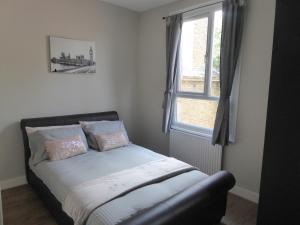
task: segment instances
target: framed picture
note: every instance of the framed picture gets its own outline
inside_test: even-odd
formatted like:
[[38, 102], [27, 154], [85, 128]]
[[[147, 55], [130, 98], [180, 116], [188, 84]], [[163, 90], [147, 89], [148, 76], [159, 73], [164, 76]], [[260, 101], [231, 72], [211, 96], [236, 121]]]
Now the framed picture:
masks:
[[79, 74], [83, 74], [96, 73], [96, 55], [95, 42], [84, 41], [54, 37], [50, 37], [50, 71], [54, 73]]

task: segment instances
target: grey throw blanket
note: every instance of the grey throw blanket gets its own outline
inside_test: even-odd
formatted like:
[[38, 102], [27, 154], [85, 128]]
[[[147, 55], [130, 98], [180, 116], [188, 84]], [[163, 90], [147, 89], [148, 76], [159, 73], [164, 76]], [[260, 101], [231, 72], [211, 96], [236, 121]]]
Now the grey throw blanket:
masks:
[[72, 189], [63, 202], [63, 209], [74, 221], [74, 225], [82, 225], [87, 219], [90, 214], [97, 208], [121, 195], [125, 194], [136, 189], [152, 183], [178, 175], [195, 169], [189, 165], [173, 158], [167, 158], [159, 160], [152, 161], [139, 166], [124, 170], [78, 185]]

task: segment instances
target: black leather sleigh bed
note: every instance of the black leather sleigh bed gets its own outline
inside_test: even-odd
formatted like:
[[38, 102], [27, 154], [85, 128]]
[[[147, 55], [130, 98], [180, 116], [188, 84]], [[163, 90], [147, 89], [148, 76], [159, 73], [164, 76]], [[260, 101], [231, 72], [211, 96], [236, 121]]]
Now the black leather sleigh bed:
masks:
[[[151, 225], [172, 224], [191, 225], [195, 224], [200, 225], [210, 225], [217, 224], [225, 214], [227, 197], [228, 191], [235, 185], [235, 179], [229, 172], [221, 171], [180, 192], [151, 207], [141, 211], [135, 215], [119, 223], [125, 225]], [[114, 121], [119, 120], [117, 112], [104, 112], [98, 113], [75, 115], [42, 118], [24, 119], [20, 122], [23, 136], [25, 153], [26, 176], [28, 182], [36, 192], [56, 220], [59, 225], [74, 225], [73, 220], [63, 211], [61, 202], [54, 196], [47, 185], [32, 171], [29, 164], [29, 160], [31, 155], [27, 133], [25, 127], [36, 127], [57, 126], [77, 124], [81, 121], [98, 121], [105, 120]]]

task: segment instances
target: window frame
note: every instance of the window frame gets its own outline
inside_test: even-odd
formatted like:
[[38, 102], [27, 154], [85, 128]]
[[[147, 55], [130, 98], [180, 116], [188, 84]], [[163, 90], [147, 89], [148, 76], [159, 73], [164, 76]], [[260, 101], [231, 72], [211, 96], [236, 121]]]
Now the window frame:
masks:
[[213, 129], [187, 124], [177, 121], [177, 98], [182, 98], [204, 100], [215, 101], [219, 101], [219, 97], [215, 96], [211, 96], [211, 87], [213, 56], [212, 58], [213, 52], [214, 24], [214, 13], [217, 11], [222, 10], [222, 3], [221, 3], [210, 6], [207, 6], [199, 9], [188, 12], [183, 14], [183, 23], [197, 19], [204, 18], [208, 17], [207, 38], [206, 60], [205, 71], [204, 89], [203, 93], [198, 92], [194, 92], [180, 91], [180, 87], [181, 71], [176, 78], [175, 83], [174, 95], [172, 101], [173, 101], [172, 116], [172, 120], [171, 129], [180, 130], [185, 132], [203, 136], [206, 137], [211, 138], [213, 133]]

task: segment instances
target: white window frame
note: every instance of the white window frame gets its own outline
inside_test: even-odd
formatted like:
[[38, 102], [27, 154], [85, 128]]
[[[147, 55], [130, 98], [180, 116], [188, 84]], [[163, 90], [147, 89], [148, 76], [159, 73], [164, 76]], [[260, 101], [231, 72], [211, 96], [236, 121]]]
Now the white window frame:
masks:
[[180, 76], [177, 76], [175, 83], [176, 87], [174, 91], [173, 106], [172, 112], [173, 112], [171, 129], [179, 130], [190, 133], [203, 136], [209, 138], [211, 138], [213, 131], [213, 129], [181, 123], [176, 120], [177, 111], [176, 99], [179, 98], [196, 99], [203, 100], [218, 101], [220, 97], [210, 96], [211, 90], [212, 61], [213, 48], [214, 20], [214, 13], [219, 10], [222, 10], [222, 3], [219, 4], [215, 4], [211, 6], [207, 6], [199, 9], [188, 12], [183, 14], [183, 22], [185, 22], [196, 19], [201, 18], [208, 17], [208, 25], [207, 46], [206, 59], [208, 60], [205, 66], [205, 79], [204, 92], [202, 93], [192, 92], [180, 91]]

